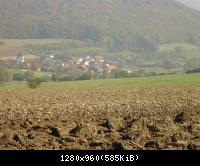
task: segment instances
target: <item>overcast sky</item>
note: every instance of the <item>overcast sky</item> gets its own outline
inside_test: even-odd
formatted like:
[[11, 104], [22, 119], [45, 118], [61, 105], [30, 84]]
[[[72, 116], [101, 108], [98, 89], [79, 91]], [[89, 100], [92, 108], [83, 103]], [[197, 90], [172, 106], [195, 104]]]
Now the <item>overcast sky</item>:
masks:
[[194, 8], [200, 10], [200, 0], [177, 0], [184, 3], [189, 6]]

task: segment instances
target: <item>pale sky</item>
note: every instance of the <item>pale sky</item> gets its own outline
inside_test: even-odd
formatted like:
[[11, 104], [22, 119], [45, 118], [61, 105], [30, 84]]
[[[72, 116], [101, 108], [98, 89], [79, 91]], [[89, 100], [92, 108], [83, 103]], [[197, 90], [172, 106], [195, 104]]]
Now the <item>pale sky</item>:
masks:
[[200, 10], [200, 0], [176, 0], [186, 4], [187, 5], [196, 9]]

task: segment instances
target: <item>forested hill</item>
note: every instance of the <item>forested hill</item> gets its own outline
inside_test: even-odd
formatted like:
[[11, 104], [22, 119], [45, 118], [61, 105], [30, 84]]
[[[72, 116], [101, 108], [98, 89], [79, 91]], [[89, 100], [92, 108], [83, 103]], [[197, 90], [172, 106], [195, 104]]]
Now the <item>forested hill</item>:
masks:
[[180, 3], [173, 0], [0, 0], [0, 38], [60, 38], [85, 39], [90, 39], [96, 42], [115, 42], [123, 47], [124, 47], [129, 43], [134, 43], [137, 38], [141, 38], [158, 43], [181, 42], [187, 41], [199, 44], [200, 36], [200, 12], [199, 12], [187, 7]]

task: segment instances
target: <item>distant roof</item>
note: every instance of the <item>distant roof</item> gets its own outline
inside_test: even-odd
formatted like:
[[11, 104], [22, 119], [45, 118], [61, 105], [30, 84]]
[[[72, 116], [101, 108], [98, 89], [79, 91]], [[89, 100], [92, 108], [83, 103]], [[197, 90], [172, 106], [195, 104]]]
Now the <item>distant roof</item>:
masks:
[[116, 65], [110, 65], [108, 66], [104, 66], [104, 69], [107, 71], [112, 71], [118, 68], [117, 67]]
[[96, 58], [95, 56], [96, 60], [103, 60], [105, 59], [101, 56], [96, 56]]

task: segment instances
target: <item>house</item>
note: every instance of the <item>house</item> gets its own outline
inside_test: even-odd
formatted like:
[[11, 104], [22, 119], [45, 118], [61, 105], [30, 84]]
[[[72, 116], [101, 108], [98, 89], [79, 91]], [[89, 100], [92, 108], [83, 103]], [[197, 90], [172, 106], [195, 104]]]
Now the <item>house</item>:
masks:
[[105, 60], [102, 56], [96, 56], [95, 58], [97, 62], [103, 63]]
[[85, 62], [91, 62], [92, 60], [93, 59], [89, 56], [88, 56], [85, 58]]
[[74, 60], [68, 60], [70, 61], [66, 64], [65, 62], [66, 67], [65, 68], [69, 71], [77, 71], [78, 67], [80, 64], [79, 65], [77, 64], [76, 63]]
[[32, 64], [30, 63], [26, 63], [26, 69], [31, 70], [32, 68]]
[[132, 74], [132, 70], [126, 69], [121, 69], [121, 71], [123, 71], [129, 74]]
[[110, 73], [118, 68], [116, 65], [112, 65], [108, 64], [103, 67], [103, 68], [105, 72]]
[[131, 74], [132, 72], [132, 70], [128, 70], [128, 73]]
[[50, 53], [46, 53], [46, 57], [48, 57], [50, 59], [54, 59], [55, 57], [55, 55], [49, 52]]
[[85, 72], [88, 71], [88, 67], [84, 64], [82, 64], [78, 66], [78, 69]]
[[89, 66], [90, 64], [90, 62], [86, 61], [85, 60], [84, 65]]
[[47, 64], [42, 64], [41, 67], [41, 71], [48, 71], [49, 65]]
[[76, 60], [76, 64], [78, 64], [78, 65], [82, 63], [83, 63], [84, 59], [83, 61], [83, 58], [80, 58]]
[[103, 73], [104, 71], [104, 69], [100, 67], [97, 67], [96, 70], [97, 73]]

